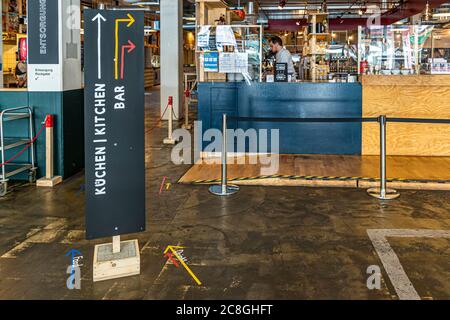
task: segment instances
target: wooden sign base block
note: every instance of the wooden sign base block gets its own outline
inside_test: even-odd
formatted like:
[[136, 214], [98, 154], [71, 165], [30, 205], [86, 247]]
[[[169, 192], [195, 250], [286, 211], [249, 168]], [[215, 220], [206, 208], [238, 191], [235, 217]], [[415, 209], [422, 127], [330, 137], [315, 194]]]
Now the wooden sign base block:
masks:
[[173, 145], [177, 142], [175, 140], [170, 138], [167, 138], [163, 140], [164, 145], [165, 144]]
[[36, 181], [36, 186], [39, 187], [53, 187], [58, 184], [62, 182], [62, 177], [60, 176], [55, 176], [49, 179], [44, 177]]
[[131, 240], [120, 242], [120, 251], [116, 253], [113, 252], [113, 243], [110, 243], [95, 245], [93, 269], [93, 280], [94, 282], [118, 278], [141, 274], [140, 273], [140, 256], [138, 240]]

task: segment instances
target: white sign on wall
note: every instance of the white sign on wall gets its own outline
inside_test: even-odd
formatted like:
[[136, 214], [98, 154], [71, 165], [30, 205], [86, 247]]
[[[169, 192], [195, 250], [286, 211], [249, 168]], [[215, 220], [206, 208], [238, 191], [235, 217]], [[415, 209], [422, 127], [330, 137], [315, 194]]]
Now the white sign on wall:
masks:
[[82, 77], [81, 78], [80, 4], [80, 0], [42, 0], [28, 3], [28, 44], [29, 52], [28, 75], [28, 85], [29, 91], [44, 92], [61, 92], [67, 90], [81, 89]]

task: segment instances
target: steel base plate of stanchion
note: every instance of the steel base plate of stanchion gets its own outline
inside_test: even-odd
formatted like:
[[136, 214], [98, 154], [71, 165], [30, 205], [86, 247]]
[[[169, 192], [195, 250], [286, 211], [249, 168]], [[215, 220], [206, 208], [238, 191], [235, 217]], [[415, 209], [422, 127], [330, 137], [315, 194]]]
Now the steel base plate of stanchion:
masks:
[[384, 194], [381, 193], [381, 189], [377, 187], [378, 188], [371, 188], [367, 190], [367, 193], [371, 196], [378, 199], [383, 200], [390, 200], [398, 198], [400, 195], [400, 193], [393, 189], [386, 189]]
[[213, 185], [209, 187], [209, 191], [213, 194], [219, 196], [228, 196], [236, 193], [239, 191], [239, 187], [235, 185], [227, 185], [225, 189], [225, 191], [222, 187], [222, 185]]

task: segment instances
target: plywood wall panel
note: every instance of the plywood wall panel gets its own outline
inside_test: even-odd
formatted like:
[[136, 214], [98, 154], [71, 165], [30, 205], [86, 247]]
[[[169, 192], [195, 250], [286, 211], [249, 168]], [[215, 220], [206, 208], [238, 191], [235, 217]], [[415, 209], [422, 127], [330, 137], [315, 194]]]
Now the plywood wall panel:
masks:
[[[363, 117], [370, 117], [385, 115], [389, 117], [421, 118], [450, 119], [450, 77], [445, 76], [363, 76]], [[388, 123], [387, 136], [387, 155], [396, 155], [450, 156], [450, 125], [402, 123]], [[364, 123], [362, 131], [362, 155], [379, 155], [379, 125], [374, 123]]]

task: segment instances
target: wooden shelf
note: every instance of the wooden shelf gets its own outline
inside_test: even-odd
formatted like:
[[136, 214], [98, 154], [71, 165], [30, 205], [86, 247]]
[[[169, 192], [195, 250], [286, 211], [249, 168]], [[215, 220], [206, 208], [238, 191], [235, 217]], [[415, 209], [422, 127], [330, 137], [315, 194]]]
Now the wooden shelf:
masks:
[[330, 36], [330, 34], [328, 33], [309, 33], [308, 36], [315, 36], [313, 35], [318, 36]]
[[328, 19], [328, 13], [308, 13], [308, 22], [311, 22], [313, 19], [314, 18], [316, 22], [321, 22]]
[[222, 0], [196, 0], [197, 3], [204, 3], [209, 9], [224, 8], [228, 8], [228, 5]]

